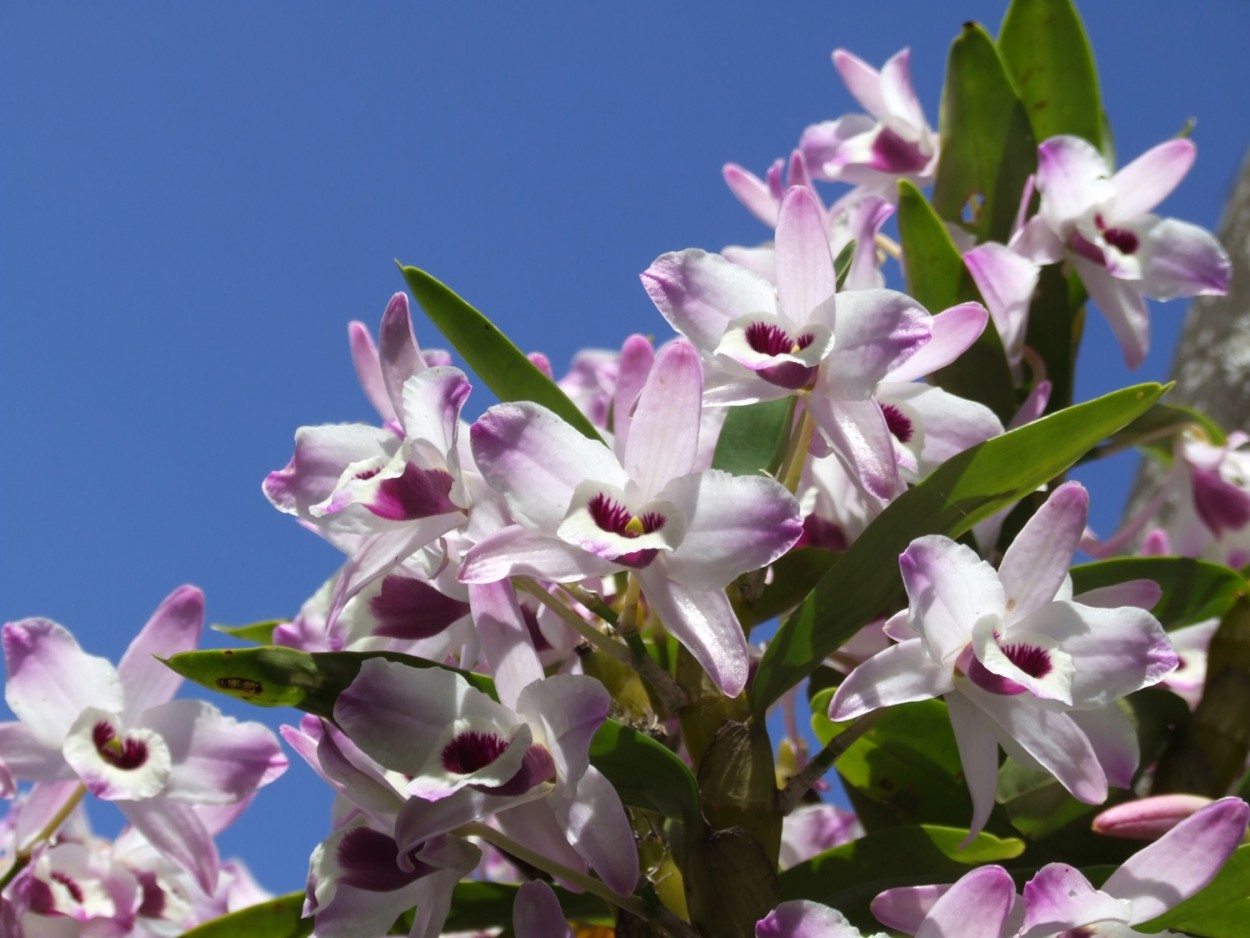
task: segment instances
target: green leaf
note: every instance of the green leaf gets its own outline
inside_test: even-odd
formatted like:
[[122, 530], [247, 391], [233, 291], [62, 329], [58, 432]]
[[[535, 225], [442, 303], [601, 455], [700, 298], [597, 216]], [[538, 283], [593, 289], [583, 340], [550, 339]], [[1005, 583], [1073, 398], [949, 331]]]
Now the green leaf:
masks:
[[[868, 799], [887, 808], [895, 824], [926, 822], [955, 825], [966, 824], [973, 811], [945, 704], [938, 700], [926, 700], [889, 707], [874, 726], [844, 752], [837, 761], [837, 770], [844, 783]], [[825, 715], [832, 690], [814, 697], [812, 723], [818, 739], [825, 744], [849, 724], [833, 724]]]
[[717, 442], [712, 467], [736, 475], [756, 475], [763, 471], [774, 476], [781, 465], [789, 442], [796, 397], [788, 397], [742, 406], [730, 407]]
[[[933, 205], [941, 217], [956, 224], [963, 220], [979, 241], [1008, 242], [1028, 176], [1037, 170], [1037, 144], [1026, 108], [991, 37], [977, 23], [968, 23], [950, 48], [940, 114], [940, 159], [933, 191]], [[970, 206], [975, 210], [975, 217], [967, 217]]]
[[1012, 0], [999, 33], [998, 47], [1023, 101], [1038, 142], [1059, 134], [1073, 134], [1084, 138], [1102, 150], [1104, 121], [1094, 57], [1088, 38], [1074, 4], [1068, 0]]
[[314, 926], [314, 918], [300, 919], [306, 893], [301, 891], [292, 893], [222, 916], [183, 933], [183, 938], [304, 938], [312, 933]]
[[[901, 243], [906, 261], [907, 292], [935, 314], [956, 304], [972, 301], [981, 302], [981, 297], [946, 225], [916, 186], [905, 180], [900, 182], [898, 220]], [[934, 373], [931, 380], [950, 393], [985, 404], [1006, 424], [1016, 410], [1012, 377], [1000, 336], [991, 319], [976, 342], [954, 362]]]
[[978, 834], [964, 849], [959, 846], [969, 832], [965, 829], [926, 825], [885, 828], [823, 853], [781, 873], [778, 881], [782, 900], [809, 899], [841, 910], [854, 923], [864, 926], [875, 925], [875, 920], [869, 910], [869, 903], [882, 890], [897, 886], [953, 882], [976, 865], [1012, 859], [1021, 855], [1026, 845], [1017, 838], [1001, 838], [985, 833]]
[[262, 645], [268, 645], [272, 643], [272, 634], [275, 627], [285, 624], [290, 620], [280, 619], [260, 621], [242, 626], [229, 626], [218, 624], [210, 626], [212, 630], [246, 641]]
[[[1160, 402], [1130, 425], [1108, 439], [1107, 443], [1092, 450], [1083, 461], [1101, 458], [1133, 446], [1140, 446], [1169, 440], [1175, 435], [1191, 427], [1196, 428], [1205, 434], [1213, 445], [1219, 446], [1225, 443], [1226, 437], [1221, 427], [1207, 415], [1193, 407]], [[1171, 446], [1167, 445], [1166, 453], [1170, 458]]]
[[657, 812], [667, 817], [683, 820], [691, 828], [702, 827], [698, 786], [694, 775], [678, 756], [653, 738], [628, 726], [609, 720], [594, 735], [590, 749], [590, 761], [610, 781], [624, 804]]
[[1139, 416], [1165, 392], [1158, 383], [1130, 387], [1059, 412], [972, 447], [942, 465], [919, 484], [895, 500], [874, 520], [820, 581], [803, 605], [782, 624], [759, 665], [752, 693], [753, 712], [762, 719], [768, 707], [815, 668], [863, 625], [885, 612], [902, 591], [897, 558], [916, 537], [940, 533], [956, 539], [980, 521], [1024, 497], [1069, 468], [1086, 451]]
[[588, 438], [601, 441], [597, 430], [555, 383], [545, 375], [488, 319], [445, 285], [424, 271], [401, 264], [401, 270], [414, 296], [432, 322], [456, 349], [468, 365], [502, 402], [533, 401], [551, 410]]
[[834, 260], [835, 280], [836, 289], [840, 291], [843, 287], [852, 265], [857, 247], [857, 241], [853, 239], [843, 247]]
[[1250, 915], [1250, 845], [1244, 845], [1237, 848], [1210, 884], [1198, 893], [1175, 906], [1160, 916], [1134, 927], [1143, 932], [1152, 933], [1167, 929], [1180, 930], [1186, 933], [1207, 938], [1244, 938]]
[[338, 695], [352, 683], [364, 661], [379, 657], [415, 668], [441, 667], [459, 674], [480, 691], [494, 697], [494, 684], [489, 677], [448, 668], [425, 659], [390, 651], [309, 653], [281, 646], [265, 646], [254, 648], [192, 651], [173, 655], [164, 662], [181, 676], [216, 691], [259, 706], [292, 706], [331, 720]]
[[1163, 594], [1151, 611], [1168, 630], [1215, 618], [1222, 618], [1246, 590], [1246, 579], [1238, 572], [1213, 563], [1189, 558], [1156, 556], [1152, 557], [1120, 557], [1076, 566], [1071, 569], [1074, 593], [1079, 593], [1135, 579], [1150, 579], [1162, 586]]

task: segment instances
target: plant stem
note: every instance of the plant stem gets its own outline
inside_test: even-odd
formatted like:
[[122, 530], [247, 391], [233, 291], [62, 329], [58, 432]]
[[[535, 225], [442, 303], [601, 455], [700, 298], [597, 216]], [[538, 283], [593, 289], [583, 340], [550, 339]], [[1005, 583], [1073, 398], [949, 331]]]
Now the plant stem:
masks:
[[779, 472], [779, 480], [791, 494], [796, 494], [810, 446], [815, 426], [805, 404], [798, 427], [792, 432], [787, 451]]
[[551, 594], [536, 581], [528, 577], [518, 577], [513, 580], [517, 587], [535, 598], [558, 615], [575, 631], [597, 649], [632, 667], [647, 683], [668, 712], [675, 713], [689, 702], [685, 691], [641, 648], [628, 648], [600, 632], [564, 603]]
[[862, 715], [820, 750], [804, 768], [791, 778], [778, 795], [778, 809], [783, 816], [792, 812], [800, 803], [807, 792], [832, 766], [845, 751], [877, 722], [884, 713], [884, 708]]
[[13, 864], [0, 877], [0, 891], [6, 888], [16, 875], [28, 865], [35, 846], [52, 838], [56, 832], [78, 805], [87, 792], [86, 786], [80, 783], [73, 791], [56, 813], [35, 836], [28, 841], [28, 845], [20, 848], [15, 855]]

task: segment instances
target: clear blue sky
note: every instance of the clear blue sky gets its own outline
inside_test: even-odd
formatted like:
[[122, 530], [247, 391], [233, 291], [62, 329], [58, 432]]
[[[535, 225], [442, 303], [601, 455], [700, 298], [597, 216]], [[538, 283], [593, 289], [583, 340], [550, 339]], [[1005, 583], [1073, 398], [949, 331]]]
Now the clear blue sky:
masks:
[[[579, 346], [617, 346], [629, 332], [665, 330], [636, 276], [663, 251], [761, 241], [769, 234], [723, 188], [719, 167], [731, 159], [759, 172], [793, 146], [805, 125], [857, 109], [832, 70], [829, 51], [841, 45], [875, 64], [909, 44], [915, 81], [933, 124], [946, 51], [962, 20], [979, 19], [995, 33], [1005, 2], [797, 3], [772, 8], [751, 4], [453, 4], [378, 2], [353, 5], [285, 2], [46, 4], [11, 2], [0, 5], [0, 265], [3, 539], [0, 552], [0, 619], [45, 614], [71, 627], [90, 651], [116, 658], [163, 595], [185, 581], [205, 588], [212, 622], [238, 623], [291, 614], [339, 563], [338, 554], [267, 506], [259, 487], [264, 474], [287, 463], [297, 425], [374, 419], [350, 369], [345, 324], [354, 317], [375, 325], [390, 294], [403, 286], [392, 258], [426, 268], [475, 302], [526, 350], [545, 350], [561, 371]], [[1127, 160], [1197, 117], [1198, 166], [1163, 211], [1213, 229], [1250, 136], [1250, 7], [1241, 1], [1113, 3], [1084, 3], [1119, 153]], [[223, 853], [242, 855], [273, 891], [302, 888], [309, 851], [328, 830], [328, 795], [299, 763], [224, 840]], [[1144, 368], [1129, 377], [1100, 317], [1091, 317], [1078, 396], [1166, 376], [1184, 303], [1155, 306], [1155, 346]], [[1093, 481], [1097, 524], [1112, 527], [1129, 477], [1127, 463]], [[477, 392], [465, 411], [471, 420], [487, 403]], [[293, 714], [247, 711], [275, 724]], [[423, 345], [442, 342], [418, 324]]]

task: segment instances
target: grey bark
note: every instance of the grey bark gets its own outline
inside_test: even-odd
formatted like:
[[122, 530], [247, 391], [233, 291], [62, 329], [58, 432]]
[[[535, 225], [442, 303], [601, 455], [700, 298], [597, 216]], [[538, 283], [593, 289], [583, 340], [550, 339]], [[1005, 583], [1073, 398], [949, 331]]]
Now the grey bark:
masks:
[[[1191, 302], [1173, 362], [1171, 376], [1177, 385], [1167, 397], [1168, 402], [1190, 405], [1205, 412], [1227, 431], [1239, 429], [1250, 432], [1250, 152], [1244, 161], [1217, 235], [1232, 259], [1232, 285], [1227, 296], [1202, 296]], [[1143, 459], [1125, 515], [1130, 517], [1161, 481], [1163, 472], [1155, 462]]]

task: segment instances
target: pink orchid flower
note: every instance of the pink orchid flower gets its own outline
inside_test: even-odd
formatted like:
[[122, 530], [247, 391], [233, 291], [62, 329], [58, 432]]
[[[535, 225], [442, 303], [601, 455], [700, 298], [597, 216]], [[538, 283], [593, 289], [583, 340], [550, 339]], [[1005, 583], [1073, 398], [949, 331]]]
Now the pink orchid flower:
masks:
[[974, 808], [970, 836], [983, 828], [994, 803], [999, 744], [1021, 764], [1049, 772], [1078, 799], [1093, 804], [1106, 799], [1109, 784], [1128, 786], [1138, 758], [1135, 732], [1113, 701], [1123, 695], [1158, 682], [1176, 667], [1177, 657], [1159, 622], [1142, 608], [1087, 605], [1073, 599], [1067, 570], [1086, 521], [1089, 495], [1078, 483], [1062, 484], [1021, 530], [996, 571], [968, 548], [940, 535], [918, 538], [899, 558], [910, 607], [887, 621], [885, 631], [899, 643], [860, 664], [842, 684], [831, 702], [829, 718], [843, 722], [884, 706], [941, 696], [947, 703]]

